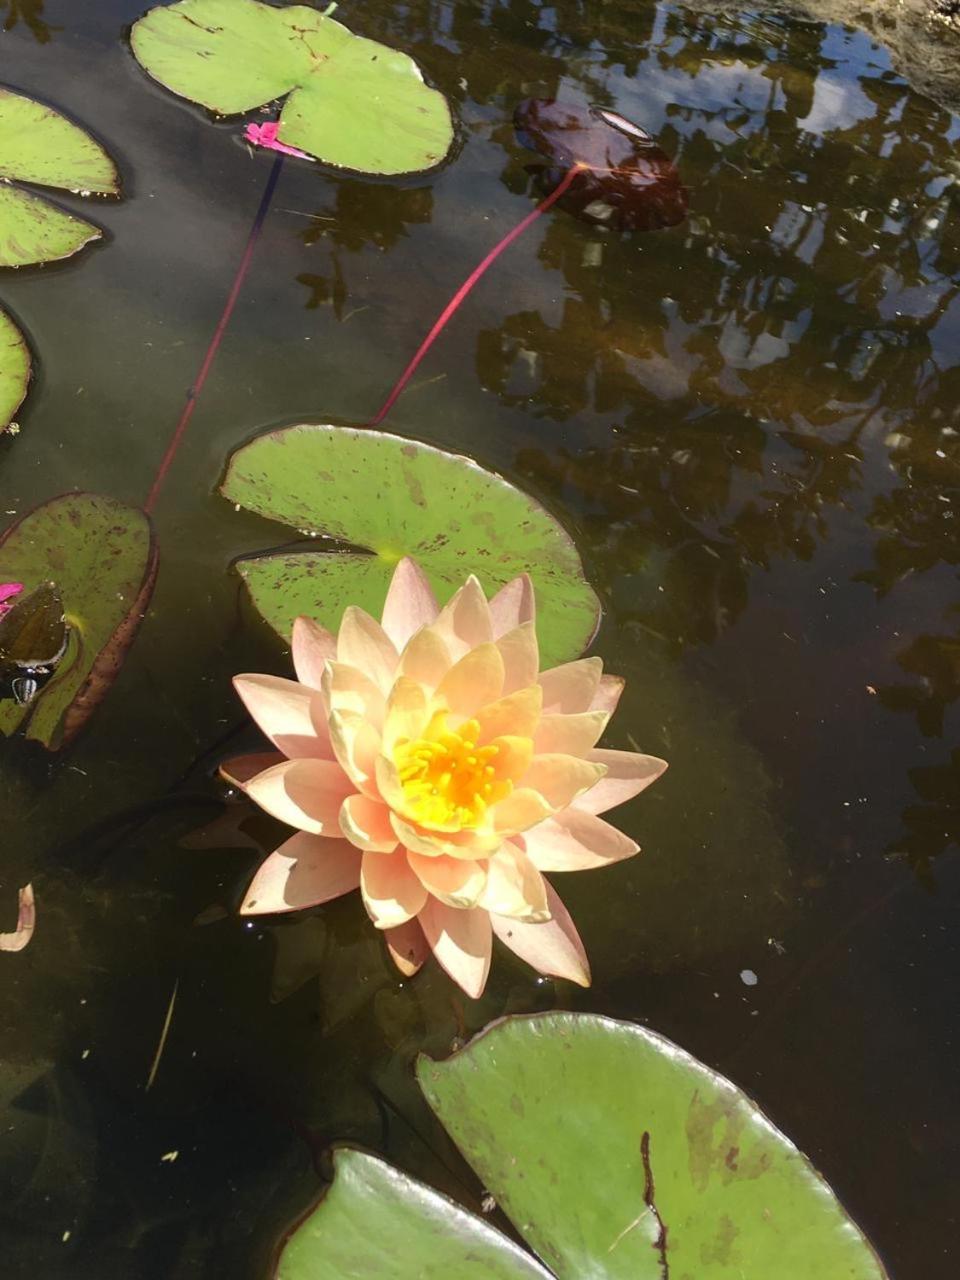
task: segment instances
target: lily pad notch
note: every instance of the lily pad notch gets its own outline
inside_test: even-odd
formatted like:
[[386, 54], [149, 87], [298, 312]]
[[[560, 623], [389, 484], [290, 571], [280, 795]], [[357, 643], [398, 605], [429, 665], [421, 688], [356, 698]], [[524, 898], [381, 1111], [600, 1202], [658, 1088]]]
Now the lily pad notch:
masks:
[[280, 8], [250, 0], [182, 0], [152, 9], [132, 27], [131, 46], [136, 59], [151, 77], [171, 91], [221, 116], [239, 115], [285, 98], [274, 136], [277, 143], [337, 168], [390, 177], [434, 168], [444, 160], [454, 141], [453, 119], [445, 96], [425, 83], [419, 65], [406, 53], [358, 35], [331, 17], [301, 4]]
[[529, 1255], [482, 1220], [377, 1158], [347, 1147], [335, 1150], [333, 1183], [320, 1202], [279, 1247], [276, 1280], [345, 1280], [372, 1274], [383, 1280], [533, 1280], [580, 1280], [587, 1275], [621, 1280], [889, 1280], [872, 1246], [810, 1163], [740, 1089], [669, 1041], [642, 1027], [589, 1014], [563, 1012], [502, 1018], [443, 1063], [420, 1056], [416, 1076], [430, 1107], [530, 1251]]
[[236, 566], [259, 613], [287, 641], [295, 618], [303, 613], [335, 630], [346, 606], [355, 604], [378, 617], [395, 564], [404, 556], [413, 556], [426, 572], [439, 600], [446, 600], [472, 570], [488, 588], [499, 588], [520, 574], [530, 573], [536, 589], [542, 666], [551, 666], [578, 656], [591, 641], [599, 623], [601, 605], [586, 578], [574, 542], [560, 523], [533, 498], [467, 457], [379, 431], [322, 424], [303, 424], [263, 434], [232, 453], [220, 491], [229, 502], [306, 534], [335, 540], [351, 550], [282, 550], [239, 560]]

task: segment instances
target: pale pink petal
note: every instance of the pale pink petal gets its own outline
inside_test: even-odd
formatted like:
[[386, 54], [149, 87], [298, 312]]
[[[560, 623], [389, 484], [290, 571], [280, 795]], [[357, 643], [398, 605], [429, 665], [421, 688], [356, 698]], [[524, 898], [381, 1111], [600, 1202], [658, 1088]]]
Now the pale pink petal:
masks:
[[602, 749], [595, 749], [588, 754], [589, 760], [606, 768], [607, 772], [592, 788], [580, 795], [572, 802], [574, 807], [593, 814], [603, 813], [625, 802], [640, 793], [657, 780], [667, 768], [667, 763], [661, 759], [639, 753]]
[[640, 850], [635, 842], [611, 825], [593, 814], [571, 806], [524, 833], [524, 841], [530, 860], [542, 871], [571, 872], [601, 867], [634, 855]]
[[379, 794], [391, 809], [402, 812], [406, 804], [406, 796], [399, 778], [399, 772], [393, 760], [379, 753], [375, 762], [375, 779]]
[[381, 744], [380, 735], [360, 713], [335, 712], [331, 715], [329, 725], [333, 750], [338, 762], [360, 792], [375, 799], [380, 795], [376, 780], [376, 764]]
[[409, 677], [401, 676], [395, 682], [388, 697], [383, 732], [383, 752], [392, 758], [396, 745], [403, 741], [412, 741], [422, 737], [430, 716], [430, 709], [425, 691], [419, 683]]
[[280, 752], [262, 752], [231, 758], [222, 762], [218, 767], [218, 772], [223, 779], [237, 787], [243, 787], [251, 778], [284, 761], [286, 757]]
[[503, 688], [504, 670], [503, 660], [496, 646], [490, 642], [474, 647], [455, 663], [444, 676], [436, 690], [437, 699], [444, 702], [454, 714], [470, 717], [480, 708], [500, 697]]
[[244, 785], [244, 792], [268, 813], [291, 826], [319, 835], [342, 838], [338, 814], [343, 802], [355, 789], [352, 781], [337, 762], [312, 759], [298, 759], [283, 762], [257, 775]]
[[398, 842], [390, 821], [390, 812], [384, 803], [361, 794], [355, 794], [345, 799], [340, 812], [340, 826], [344, 836], [359, 849], [389, 854], [395, 849]]
[[402, 650], [417, 631], [435, 621], [439, 612], [438, 604], [425, 573], [413, 559], [404, 556], [396, 565], [387, 594], [382, 615], [383, 629], [398, 651]]
[[589, 708], [592, 711], [606, 711], [611, 717], [617, 707], [625, 685], [625, 680], [621, 677], [607, 674], [603, 674]]
[[507, 844], [489, 859], [486, 885], [477, 904], [493, 914], [532, 922], [548, 920], [549, 916], [546, 893], [546, 883], [538, 870], [522, 850], [515, 845]]
[[535, 598], [533, 584], [528, 574], [523, 574], [509, 582], [491, 598], [489, 605], [494, 637], [498, 638], [526, 623], [532, 623], [535, 618]]
[[542, 692], [539, 685], [535, 684], [481, 707], [474, 716], [480, 726], [478, 745], [486, 745], [491, 739], [507, 734], [532, 738], [540, 721], [542, 700]]
[[337, 639], [337, 658], [339, 662], [352, 666], [367, 676], [384, 694], [388, 691], [393, 681], [398, 661], [398, 651], [379, 623], [364, 611], [356, 606], [348, 606], [344, 611]]
[[491, 758], [490, 765], [494, 770], [494, 776], [497, 781], [516, 783], [527, 773], [533, 757], [533, 745], [529, 737], [503, 735], [492, 740], [488, 745], [496, 750], [496, 755]]
[[405, 851], [400, 850], [392, 854], [365, 852], [362, 856], [360, 887], [366, 909], [376, 927], [382, 929], [393, 928], [404, 923], [419, 913], [427, 900], [427, 892], [408, 864]]
[[493, 822], [495, 830], [504, 835], [514, 834], [525, 831], [553, 814], [554, 810], [540, 793], [528, 788], [518, 788], [493, 808]]
[[540, 673], [539, 682], [543, 689], [543, 713], [571, 714], [589, 710], [597, 691], [602, 673], [602, 661], [598, 656], [571, 662]]
[[443, 832], [427, 829], [391, 811], [391, 824], [397, 837], [408, 849], [428, 857], [448, 856], [452, 858], [471, 860], [485, 857], [498, 848], [502, 842], [502, 837], [498, 832], [469, 830]]
[[522, 782], [524, 788], [532, 789], [542, 795], [553, 810], [564, 808], [576, 797], [594, 785], [606, 773], [603, 765], [564, 754], [546, 754], [535, 756]]
[[450, 654], [442, 638], [432, 626], [420, 630], [409, 642], [401, 654], [398, 670], [398, 674], [408, 676], [432, 691], [440, 682], [453, 663]]
[[583, 987], [589, 987], [591, 980], [589, 964], [581, 939], [564, 905], [551, 885], [545, 881], [548, 907], [551, 917], [547, 922], [533, 924], [491, 915], [492, 928], [497, 937], [520, 958], [541, 974], [567, 979]]
[[534, 738], [535, 751], [539, 754], [560, 753], [583, 757], [593, 748], [606, 727], [608, 716], [606, 712], [584, 712], [571, 715], [543, 715]]
[[20, 952], [30, 943], [36, 924], [36, 914], [35, 897], [31, 883], [18, 890], [18, 916], [15, 931], [0, 933], [0, 952]]
[[257, 725], [284, 755], [291, 758], [309, 757], [333, 760], [323, 700], [318, 692], [298, 682], [270, 675], [246, 674], [234, 677], [234, 687]]
[[358, 887], [360, 879], [361, 855], [353, 846], [344, 841], [298, 832], [265, 859], [254, 876], [241, 907], [241, 915], [258, 915], [292, 911], [318, 905], [352, 891]]
[[457, 660], [469, 650], [481, 644], [492, 642], [493, 632], [489, 607], [480, 585], [475, 576], [471, 575], [463, 587], [459, 589], [439, 614], [435, 624], [436, 628], [446, 644], [453, 659]]
[[294, 622], [292, 630], [292, 659], [297, 678], [300, 682], [315, 689], [320, 689], [326, 662], [336, 659], [336, 639], [332, 634], [309, 617], [299, 616]]
[[408, 849], [407, 856], [409, 865], [425, 888], [432, 895], [451, 907], [468, 908], [475, 906], [487, 881], [486, 861], [470, 861], [447, 856], [426, 856]]
[[509, 694], [517, 690], [536, 684], [539, 671], [539, 649], [534, 623], [527, 623], [506, 633], [495, 641], [504, 662], [505, 675], [504, 680], [504, 693]]
[[431, 953], [417, 918], [385, 930], [384, 934], [391, 959], [404, 977], [410, 977], [417, 973]]
[[470, 998], [479, 998], [484, 989], [489, 971], [492, 946], [492, 933], [489, 914], [481, 909], [466, 910], [450, 907], [434, 898], [429, 898], [418, 917], [428, 944], [442, 967]]
[[321, 681], [321, 689], [328, 716], [335, 712], [354, 713], [360, 715], [378, 731], [382, 728], [386, 702], [383, 692], [368, 676], [353, 666], [337, 662], [327, 662]]

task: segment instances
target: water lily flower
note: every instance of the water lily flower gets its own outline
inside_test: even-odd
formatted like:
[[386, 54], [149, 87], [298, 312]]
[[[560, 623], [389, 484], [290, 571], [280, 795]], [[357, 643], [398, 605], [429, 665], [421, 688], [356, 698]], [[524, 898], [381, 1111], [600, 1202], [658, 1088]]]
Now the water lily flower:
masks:
[[526, 576], [515, 579], [489, 600], [473, 575], [442, 609], [417, 563], [405, 558], [396, 566], [379, 623], [358, 607], [347, 607], [336, 637], [306, 617], [296, 619], [291, 648], [297, 680], [254, 674], [236, 676], [235, 689], [277, 751], [227, 762], [221, 770], [267, 812], [298, 830], [259, 866], [240, 909], [245, 916], [297, 910], [325, 902], [359, 887], [364, 905], [402, 973], [414, 974], [430, 953], [470, 997], [481, 995], [488, 975], [493, 935], [540, 972], [589, 986], [590, 970], [580, 936], [546, 874], [597, 868], [634, 855], [639, 846], [598, 815], [637, 795], [660, 776], [667, 764], [653, 756], [596, 747], [622, 691], [623, 680], [603, 674], [601, 659], [592, 656], [540, 672], [532, 584]]
[[8, 583], [0, 583], [0, 618], [12, 607], [12, 600], [24, 590], [24, 583], [6, 582]]
[[279, 121], [269, 121], [259, 125], [252, 123], [247, 125], [244, 132], [245, 139], [254, 146], [272, 150], [298, 158], [312, 160], [313, 157], [302, 151], [282, 143], [278, 139]]

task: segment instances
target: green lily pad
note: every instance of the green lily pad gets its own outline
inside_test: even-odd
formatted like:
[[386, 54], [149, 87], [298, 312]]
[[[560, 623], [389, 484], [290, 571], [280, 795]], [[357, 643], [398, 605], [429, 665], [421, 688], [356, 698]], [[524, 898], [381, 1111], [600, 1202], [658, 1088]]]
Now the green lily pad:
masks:
[[99, 228], [58, 208], [42, 198], [7, 183], [23, 182], [66, 190], [78, 195], [119, 194], [119, 181], [116, 168], [105, 150], [86, 132], [53, 109], [10, 90], [0, 89], [0, 187], [0, 266], [16, 267], [67, 258], [103, 234]]
[[152, 593], [157, 559], [151, 523], [143, 512], [110, 498], [88, 493], [61, 494], [26, 513], [0, 536], [0, 581], [21, 581], [29, 587], [47, 581], [55, 582], [61, 594], [70, 631], [68, 649], [51, 681], [28, 707], [9, 701], [0, 702], [0, 733], [8, 735], [23, 726], [27, 736], [54, 750], [70, 741], [82, 727], [119, 672]]
[[440, 600], [446, 600], [471, 572], [476, 573], [489, 594], [522, 572], [530, 572], [537, 590], [538, 630], [544, 667], [567, 660], [583, 651], [595, 632], [600, 612], [597, 597], [587, 582], [576, 547], [563, 527], [531, 497], [470, 459], [392, 435], [364, 429], [305, 424], [265, 434], [233, 453], [220, 491], [231, 502], [308, 534], [318, 534], [366, 549], [366, 553], [310, 551], [264, 555], [240, 561], [238, 567], [257, 609], [281, 636], [288, 639], [294, 618], [304, 612], [334, 630], [347, 604], [356, 604], [379, 616], [394, 566], [405, 555], [413, 556], [425, 570]]
[[22, 333], [7, 314], [0, 310], [0, 433], [10, 424], [25, 397], [31, 374], [31, 361], [29, 349]]
[[420, 1056], [416, 1074], [428, 1102], [503, 1213], [549, 1270], [544, 1270], [491, 1227], [381, 1161], [344, 1147], [335, 1151], [335, 1181], [317, 1207], [291, 1231], [280, 1252], [277, 1280], [346, 1280], [375, 1275], [381, 1280], [472, 1280], [476, 1276], [549, 1276], [567, 1280], [886, 1280], [886, 1273], [869, 1243], [804, 1156], [738, 1088], [666, 1039], [635, 1025], [575, 1012], [503, 1018], [442, 1064]]
[[420, 1280], [549, 1280], [549, 1273], [499, 1232], [437, 1192], [370, 1155], [346, 1148], [334, 1152], [335, 1179], [320, 1208], [291, 1237], [283, 1249], [276, 1274], [277, 1280], [333, 1280], [340, 1277], [377, 1277], [382, 1280], [404, 1277]]
[[445, 97], [424, 83], [418, 64], [405, 53], [354, 34], [340, 23], [306, 6], [276, 8], [250, 0], [181, 0], [176, 4], [154, 8], [134, 25], [130, 41], [137, 60], [152, 77], [173, 92], [222, 115], [240, 114], [289, 94], [279, 122], [278, 140], [334, 166], [382, 175], [420, 171], [442, 162], [453, 141], [453, 124]]

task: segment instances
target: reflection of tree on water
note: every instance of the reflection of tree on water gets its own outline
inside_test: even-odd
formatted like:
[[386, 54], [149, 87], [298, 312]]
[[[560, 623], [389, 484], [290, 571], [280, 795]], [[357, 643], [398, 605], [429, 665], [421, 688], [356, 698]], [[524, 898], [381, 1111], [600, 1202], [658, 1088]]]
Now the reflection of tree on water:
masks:
[[38, 43], [48, 43], [53, 33], [63, 29], [50, 26], [43, 18], [44, 0], [0, 0], [0, 14], [4, 15], [2, 25], [4, 31], [12, 30], [20, 21], [32, 32]]

